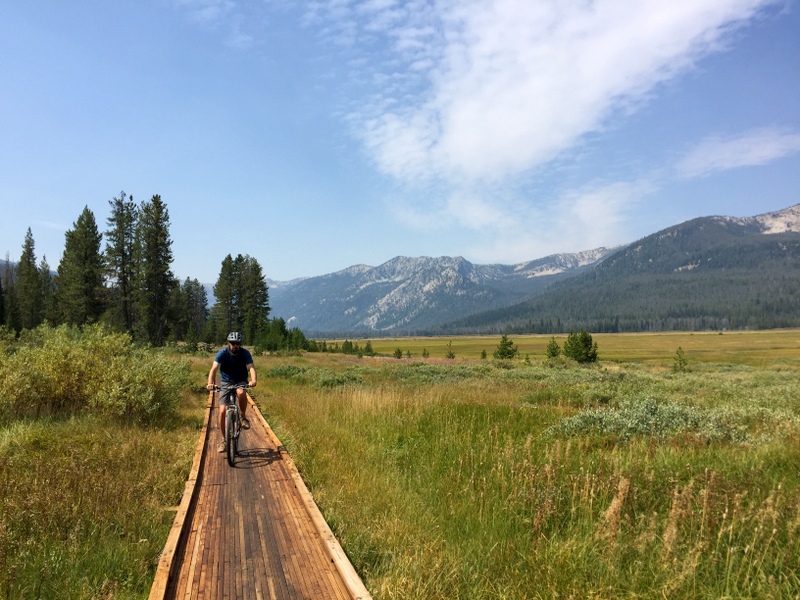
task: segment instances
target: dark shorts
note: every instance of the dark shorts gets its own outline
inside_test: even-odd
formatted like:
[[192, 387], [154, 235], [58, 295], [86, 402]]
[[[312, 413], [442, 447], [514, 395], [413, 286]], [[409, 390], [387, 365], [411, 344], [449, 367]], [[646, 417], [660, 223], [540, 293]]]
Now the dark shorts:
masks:
[[246, 387], [248, 382], [240, 382], [238, 383], [223, 383], [220, 385], [219, 402], [219, 406], [223, 406], [235, 403], [236, 399], [236, 389]]

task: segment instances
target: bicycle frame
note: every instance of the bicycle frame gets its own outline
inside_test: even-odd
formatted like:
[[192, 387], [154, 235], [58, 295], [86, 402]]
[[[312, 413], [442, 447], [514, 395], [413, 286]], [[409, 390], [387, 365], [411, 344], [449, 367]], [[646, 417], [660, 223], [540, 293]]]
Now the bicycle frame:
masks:
[[241, 425], [240, 410], [237, 403], [236, 396], [237, 388], [230, 388], [223, 390], [219, 387], [215, 387], [214, 391], [224, 395], [224, 401], [226, 406], [225, 419], [225, 430], [223, 433], [226, 444], [226, 456], [228, 463], [231, 467], [235, 467], [235, 458], [238, 453], [238, 442], [241, 431]]

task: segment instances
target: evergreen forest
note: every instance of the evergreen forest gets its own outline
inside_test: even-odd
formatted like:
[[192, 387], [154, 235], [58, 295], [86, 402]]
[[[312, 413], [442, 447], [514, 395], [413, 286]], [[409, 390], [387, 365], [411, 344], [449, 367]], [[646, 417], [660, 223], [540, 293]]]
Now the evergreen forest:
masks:
[[230, 331], [242, 331], [246, 344], [253, 346], [257, 352], [285, 350], [316, 350], [316, 344], [296, 328], [290, 330], [282, 318], [270, 319], [269, 290], [261, 265], [254, 257], [228, 254], [222, 261], [219, 277], [214, 287], [214, 305], [210, 306], [205, 286], [196, 279], [179, 280], [172, 270], [173, 257], [168, 207], [160, 195], [153, 195], [149, 200], [138, 203], [123, 191], [109, 202], [110, 212], [102, 232], [93, 212], [86, 206], [66, 234], [63, 255], [54, 271], [45, 257], [37, 259], [33, 234], [30, 228], [26, 232], [21, 254], [16, 262], [7, 254], [0, 280], [0, 329], [3, 335], [15, 335], [43, 324], [81, 326], [98, 323], [116, 331], [128, 333], [135, 342], [156, 347], [174, 344], [193, 352], [201, 345], [220, 344]]

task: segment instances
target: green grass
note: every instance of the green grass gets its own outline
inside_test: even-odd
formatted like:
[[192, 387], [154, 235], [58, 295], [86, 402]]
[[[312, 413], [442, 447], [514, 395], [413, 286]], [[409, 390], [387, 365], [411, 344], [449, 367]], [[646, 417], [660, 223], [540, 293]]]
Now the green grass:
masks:
[[[654, 351], [665, 343], [661, 336], [598, 338], [601, 361], [606, 347], [616, 358], [591, 367], [534, 359], [531, 365], [457, 358], [485, 347], [490, 356], [495, 346], [476, 338], [452, 339], [456, 360], [436, 357], [430, 339], [380, 341], [388, 348], [428, 348], [432, 359], [357, 358], [335, 355], [258, 361], [264, 376], [257, 399], [291, 453], [335, 532], [375, 598], [664, 598], [795, 598], [800, 592], [797, 570], [800, 550], [800, 382], [793, 352], [799, 341], [796, 331], [764, 334], [668, 336], [669, 350]], [[680, 344], [690, 360], [688, 372], [672, 373], [672, 357]], [[737, 356], [736, 347], [754, 345]], [[550, 337], [535, 340], [543, 349]]]
[[[797, 330], [771, 330], [767, 331], [703, 332], [674, 332], [631, 334], [592, 334], [593, 339], [598, 342], [601, 361], [635, 362], [671, 366], [678, 347], [682, 347], [690, 361], [744, 364], [755, 366], [769, 366], [777, 362], [800, 365], [800, 335]], [[427, 349], [431, 358], [445, 358], [449, 342], [457, 358], [478, 359], [484, 349], [490, 360], [500, 341], [500, 335], [492, 336], [383, 338], [371, 339], [374, 352], [390, 357], [398, 346], [403, 352], [410, 351], [413, 358], [421, 358], [423, 349]], [[544, 358], [547, 345], [553, 336], [562, 347], [568, 335], [513, 335], [509, 337], [519, 349], [520, 360], [527, 354], [532, 358]], [[366, 340], [354, 340], [363, 348]]]
[[147, 598], [158, 559], [172, 522], [190, 466], [190, 457], [196, 444], [199, 422], [191, 418], [168, 429], [98, 423], [89, 416], [60, 421], [18, 422], [0, 431], [0, 597], [10, 598]]
[[[800, 333], [779, 332], [597, 336], [601, 363], [584, 368], [564, 360], [543, 360], [549, 336], [511, 337], [520, 348], [520, 361], [480, 360], [481, 349], [491, 356], [501, 337], [373, 340], [375, 350], [390, 357], [363, 358], [334, 354], [306, 354], [300, 357], [255, 357], [261, 380], [255, 398], [292, 454], [324, 514], [375, 598], [796, 598], [800, 593]], [[0, 368], [18, 368], [14, 360], [30, 360], [46, 375], [35, 383], [42, 407], [6, 407], [0, 433], [0, 598], [145, 598], [190, 467], [206, 395], [186, 393], [177, 401], [166, 399], [168, 419], [152, 424], [144, 403], [127, 404], [124, 388], [111, 391], [124, 404], [105, 406], [103, 393], [95, 393], [91, 410], [84, 410], [79, 395], [58, 399], [59, 390], [75, 391], [73, 373], [51, 366], [62, 343], [75, 361], [92, 354], [68, 349], [71, 337], [61, 332], [42, 354], [3, 351]], [[191, 382], [203, 386], [211, 355], [192, 359]], [[684, 349], [688, 371], [672, 372], [677, 347]], [[152, 379], [130, 371], [124, 379], [135, 390]], [[155, 370], [165, 357], [156, 352], [142, 363]], [[412, 352], [412, 360], [390, 358], [396, 347]], [[450, 341], [457, 358], [443, 358]], [[424, 347], [432, 358], [419, 359]]]
[[159, 352], [134, 348], [129, 338], [95, 327], [78, 329], [42, 327], [0, 348], [0, 599], [54, 598], [77, 599], [146, 598], [188, 475], [202, 420], [205, 394], [191, 394], [188, 389], [188, 363], [172, 359]]

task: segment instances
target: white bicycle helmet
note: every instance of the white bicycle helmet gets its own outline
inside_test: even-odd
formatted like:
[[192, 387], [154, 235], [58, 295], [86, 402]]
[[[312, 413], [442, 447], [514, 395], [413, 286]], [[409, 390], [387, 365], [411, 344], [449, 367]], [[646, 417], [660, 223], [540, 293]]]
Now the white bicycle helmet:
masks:
[[231, 332], [227, 337], [227, 342], [233, 342], [241, 344], [243, 339], [241, 333], [239, 332]]

